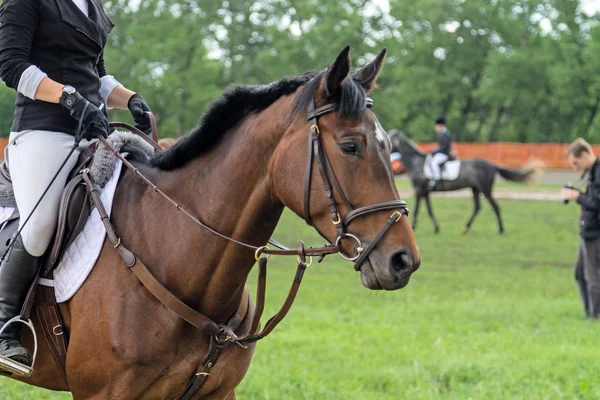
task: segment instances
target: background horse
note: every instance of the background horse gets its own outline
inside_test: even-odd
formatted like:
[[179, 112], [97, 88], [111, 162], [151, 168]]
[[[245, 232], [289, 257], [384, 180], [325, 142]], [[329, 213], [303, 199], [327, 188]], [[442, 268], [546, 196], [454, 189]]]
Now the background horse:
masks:
[[[480, 194], [484, 195], [492, 207], [497, 217], [500, 235], [504, 233], [504, 228], [499, 207], [492, 194], [495, 177], [497, 173], [505, 179], [516, 182], [529, 183], [535, 182], [541, 173], [541, 166], [536, 163], [517, 169], [503, 167], [491, 163], [483, 159], [461, 160], [458, 176], [455, 180], [440, 180], [433, 191], [452, 191], [471, 187], [474, 203], [474, 211], [463, 229], [463, 233], [469, 232], [473, 222], [480, 210]], [[412, 228], [416, 230], [420, 201], [425, 198], [428, 213], [434, 224], [435, 232], [439, 234], [439, 224], [433, 213], [429, 196], [430, 190], [428, 184], [429, 180], [424, 173], [425, 162], [427, 154], [421, 151], [408, 137], [398, 130], [391, 130], [389, 134], [393, 150], [401, 154], [404, 171], [408, 174], [415, 191], [416, 205], [414, 210]]]
[[[346, 220], [352, 207], [374, 206], [399, 199], [389, 163], [390, 144], [367, 100], [383, 64], [385, 50], [372, 62], [351, 75], [349, 48], [344, 49], [327, 71], [283, 79], [271, 85], [233, 88], [211, 106], [197, 128], [170, 148], [146, 162], [139, 159], [133, 163], [145, 176], [199, 219], [217, 231], [253, 246], [266, 245], [285, 207], [309, 221], [328, 242], [335, 243], [339, 231], [331, 220], [330, 205], [323, 189], [324, 175], [340, 184], [333, 192], [333, 205], [339, 211], [338, 220]], [[74, 399], [174, 399], [200, 369], [210, 341], [208, 335], [185, 322], [157, 301], [128, 269], [107, 240], [91, 275], [71, 300], [59, 306], [69, 330], [66, 383], [42, 339], [33, 376], [22, 381], [50, 389], [71, 391]], [[255, 262], [253, 251], [199, 228], [125, 167], [115, 195], [111, 220], [123, 244], [139, 257], [162, 284], [190, 307], [219, 323], [227, 323], [244, 298], [247, 277]], [[393, 290], [404, 287], [421, 260], [408, 219], [398, 217], [381, 239], [379, 228], [390, 222], [390, 211], [376, 210], [352, 219], [346, 227], [362, 244], [377, 243], [368, 256], [357, 265], [362, 283], [366, 288]], [[229, 346], [215, 365], [195, 399], [235, 399], [234, 389], [245, 375], [255, 347]], [[321, 140], [319, 156], [328, 159], [326, 172], [319, 171], [316, 158], [308, 158], [307, 137], [309, 130]], [[308, 125], [307, 110], [332, 105], [330, 112], [318, 119], [318, 127]], [[343, 236], [340, 247], [345, 254], [354, 254], [358, 243]], [[238, 331], [248, 331], [254, 310], [251, 304]]]

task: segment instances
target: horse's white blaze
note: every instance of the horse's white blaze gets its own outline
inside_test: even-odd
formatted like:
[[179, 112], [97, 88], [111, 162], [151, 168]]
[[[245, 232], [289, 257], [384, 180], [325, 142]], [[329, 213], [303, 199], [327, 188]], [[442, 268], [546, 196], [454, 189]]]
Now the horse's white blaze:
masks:
[[391, 152], [392, 148], [391, 140], [384, 129], [381, 125], [377, 119], [376, 122], [376, 132], [375, 132], [377, 140], [384, 145], [388, 152], [388, 153]]

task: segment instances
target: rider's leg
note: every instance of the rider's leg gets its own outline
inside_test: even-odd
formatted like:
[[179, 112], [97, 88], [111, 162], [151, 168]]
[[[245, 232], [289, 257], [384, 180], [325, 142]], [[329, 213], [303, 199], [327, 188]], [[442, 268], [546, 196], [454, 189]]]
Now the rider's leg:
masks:
[[[56, 226], [60, 197], [70, 171], [75, 165], [81, 149], [87, 142], [72, 154], [48, 192], [15, 242], [14, 247], [0, 267], [0, 329], [9, 320], [20, 313], [25, 297], [39, 266], [39, 257], [43, 255], [49, 244]], [[7, 152], [9, 165], [16, 201], [21, 217], [20, 223], [23, 224], [73, 146], [74, 137], [65, 133], [44, 131], [27, 131], [19, 133], [11, 133]], [[21, 363], [31, 364], [29, 352], [19, 344], [22, 325], [18, 323], [9, 325], [0, 338], [0, 356], [12, 358]]]
[[437, 153], [432, 157], [431, 164], [432, 175], [432, 179], [430, 182], [430, 187], [434, 187], [436, 182], [440, 180], [441, 176], [440, 168], [440, 164], [448, 160], [448, 156], [442, 153]]

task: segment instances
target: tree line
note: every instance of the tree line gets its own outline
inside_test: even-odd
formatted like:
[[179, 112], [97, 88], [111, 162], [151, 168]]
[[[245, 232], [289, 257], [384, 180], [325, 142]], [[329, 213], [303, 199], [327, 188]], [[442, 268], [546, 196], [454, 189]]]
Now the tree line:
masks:
[[[433, 122], [437, 116], [445, 116], [456, 140], [468, 141], [567, 142], [580, 135], [593, 142], [600, 143], [600, 76], [600, 14], [589, 15], [573, 0], [369, 0], [229, 0], [225, 1], [209, 0], [110, 0], [103, 3], [115, 27], [110, 35], [105, 54], [107, 68], [120, 82], [144, 95], [157, 117], [161, 136], [182, 136], [194, 127], [209, 103], [219, 97], [224, 90], [238, 84], [266, 84], [287, 76], [325, 68], [346, 44], [352, 45], [353, 66], [358, 67], [369, 61], [385, 46], [388, 50], [386, 64], [378, 82], [380, 87], [373, 95], [376, 113], [385, 129], [400, 128], [416, 140], [434, 139]], [[9, 136], [15, 92], [2, 85], [0, 89], [0, 136]], [[127, 112], [110, 110], [112, 120], [129, 120]]]

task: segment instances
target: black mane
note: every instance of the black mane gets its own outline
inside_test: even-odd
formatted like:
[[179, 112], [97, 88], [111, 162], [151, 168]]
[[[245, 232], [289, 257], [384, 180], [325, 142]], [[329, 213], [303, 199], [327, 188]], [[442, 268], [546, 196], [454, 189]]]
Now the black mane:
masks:
[[[211, 104], [195, 129], [187, 135], [181, 138], [173, 147], [154, 156], [149, 164], [164, 170], [171, 170], [183, 167], [186, 163], [202, 154], [213, 146], [226, 133], [248, 116], [263, 111], [281, 97], [294, 93], [299, 87], [304, 85], [301, 92], [295, 100], [291, 118], [305, 112], [309, 102], [313, 101], [314, 94], [326, 71], [318, 73], [309, 72], [297, 77], [287, 77], [268, 85], [246, 86], [239, 86], [225, 92], [223, 96]], [[330, 100], [338, 103], [338, 112], [341, 117], [360, 116], [365, 109], [367, 96], [365, 90], [349, 76], [342, 84], [340, 94]]]

